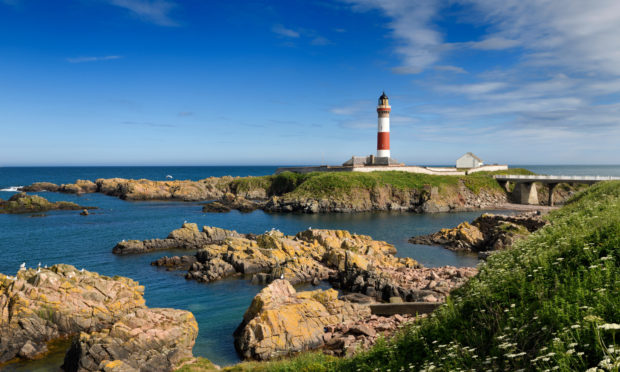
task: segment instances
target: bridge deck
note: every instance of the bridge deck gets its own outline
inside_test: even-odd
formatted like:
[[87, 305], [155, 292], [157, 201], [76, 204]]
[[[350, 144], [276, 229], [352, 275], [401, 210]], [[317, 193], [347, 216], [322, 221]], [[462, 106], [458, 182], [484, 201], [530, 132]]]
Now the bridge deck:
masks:
[[530, 183], [530, 182], [553, 183], [584, 183], [589, 184], [603, 181], [616, 180], [620, 180], [620, 177], [604, 176], [587, 176], [545, 175], [497, 175], [493, 177], [499, 181], [522, 182]]

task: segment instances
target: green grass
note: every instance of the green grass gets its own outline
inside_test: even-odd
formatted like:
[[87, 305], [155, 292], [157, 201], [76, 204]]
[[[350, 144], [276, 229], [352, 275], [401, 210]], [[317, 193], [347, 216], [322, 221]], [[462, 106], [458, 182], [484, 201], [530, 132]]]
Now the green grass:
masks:
[[427, 187], [438, 187], [440, 191], [455, 190], [461, 180], [469, 189], [478, 194], [481, 190], [502, 191], [501, 187], [491, 176], [498, 174], [534, 174], [526, 169], [515, 168], [506, 171], [488, 172], [481, 172], [466, 176], [445, 176], [418, 174], [399, 171], [386, 171], [366, 173], [356, 172], [315, 172], [304, 174], [286, 172], [276, 175], [237, 178], [230, 183], [230, 189], [234, 192], [245, 192], [263, 188], [268, 195], [299, 197], [330, 198], [351, 195], [360, 190], [374, 190], [381, 187], [392, 187], [399, 190], [423, 189]]
[[620, 182], [608, 182], [595, 185], [574, 197], [566, 206], [548, 215], [550, 225], [520, 241], [511, 249], [493, 254], [481, 268], [479, 274], [461, 288], [453, 292], [446, 303], [428, 318], [409, 325], [393, 338], [351, 358], [338, 360], [319, 354], [305, 354], [288, 361], [247, 364], [249, 369], [263, 371], [442, 371], [487, 370], [496, 371], [539, 370], [582, 371], [598, 365], [615, 364], [607, 370], [619, 371], [620, 330], [614, 331], [608, 328], [620, 327], [620, 216]]

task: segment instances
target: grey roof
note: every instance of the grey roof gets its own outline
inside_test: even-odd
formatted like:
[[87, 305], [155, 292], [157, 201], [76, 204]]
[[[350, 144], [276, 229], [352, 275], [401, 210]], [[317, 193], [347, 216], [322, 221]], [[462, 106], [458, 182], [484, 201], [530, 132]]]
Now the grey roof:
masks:
[[469, 155], [475, 159], [481, 162], [482, 162], [482, 159], [481, 159], [471, 152], [468, 152], [462, 156]]

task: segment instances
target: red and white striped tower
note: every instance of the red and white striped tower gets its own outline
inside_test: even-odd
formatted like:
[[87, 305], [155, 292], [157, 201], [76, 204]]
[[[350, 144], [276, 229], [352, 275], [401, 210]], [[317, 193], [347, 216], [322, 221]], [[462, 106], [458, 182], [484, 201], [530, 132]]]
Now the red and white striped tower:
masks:
[[387, 96], [384, 91], [383, 94], [379, 97], [377, 109], [378, 117], [378, 126], [377, 157], [390, 157], [390, 141], [389, 137], [390, 131], [390, 125], [389, 116], [391, 109], [389, 105]]

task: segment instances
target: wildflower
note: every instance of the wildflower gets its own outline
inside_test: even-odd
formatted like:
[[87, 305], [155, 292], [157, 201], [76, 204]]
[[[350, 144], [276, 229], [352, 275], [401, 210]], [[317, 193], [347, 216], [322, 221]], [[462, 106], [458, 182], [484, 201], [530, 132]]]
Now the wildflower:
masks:
[[612, 323], [606, 323], [608, 324], [599, 325], [598, 327], [599, 329], [608, 330], [620, 330], [620, 324]]
[[571, 327], [569, 328], [576, 329], [580, 328], [580, 325], [578, 324], [574, 324], [576, 325], [571, 325]]

